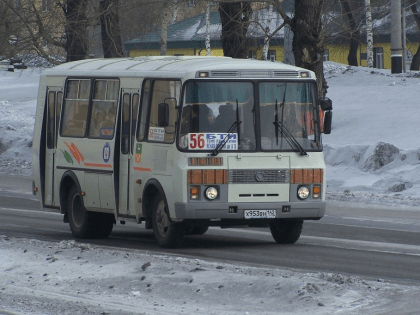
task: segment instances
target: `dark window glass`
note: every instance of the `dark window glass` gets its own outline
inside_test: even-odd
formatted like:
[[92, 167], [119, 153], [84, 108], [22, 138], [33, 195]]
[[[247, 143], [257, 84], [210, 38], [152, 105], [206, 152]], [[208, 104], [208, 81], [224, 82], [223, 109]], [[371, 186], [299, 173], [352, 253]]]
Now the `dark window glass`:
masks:
[[179, 147], [192, 150], [212, 150], [230, 134], [230, 139], [221, 150], [255, 150], [256, 146], [253, 84], [250, 82], [201, 82], [195, 81], [187, 84], [185, 91], [185, 100], [181, 116]]
[[147, 118], [148, 104], [150, 91], [150, 87], [151, 81], [149, 80], [145, 80], [143, 84], [143, 87], [141, 99], [141, 108], [140, 123], [138, 131], [138, 135], [137, 137], [138, 141], [142, 141], [145, 139], [146, 129]]
[[54, 148], [54, 143], [55, 143], [54, 139], [55, 135], [55, 127], [56, 123], [55, 118], [55, 96], [56, 96], [54, 91], [50, 91], [48, 94], [47, 101], [47, 109], [48, 107], [47, 116], [47, 148], [50, 149]]
[[[175, 129], [177, 117], [177, 105], [179, 98], [180, 89], [181, 85], [180, 81], [164, 80], [155, 80], [153, 84], [150, 115], [149, 119], [148, 140], [153, 141], [172, 143], [175, 139]], [[169, 106], [169, 122], [168, 126], [159, 126], [158, 121], [158, 109], [160, 103], [167, 103]]]
[[129, 152], [130, 145], [131, 115], [130, 107], [131, 99], [130, 94], [124, 94], [123, 98], [122, 111], [122, 121], [121, 142], [121, 153], [124, 154], [128, 154]]
[[61, 128], [61, 135], [71, 137], [85, 137], [88, 111], [91, 80], [68, 80], [67, 82], [66, 97], [63, 106], [63, 116]]
[[112, 139], [114, 135], [117, 107], [117, 98], [119, 90], [119, 80], [95, 80], [94, 97], [92, 101], [92, 112], [90, 122], [89, 137], [93, 138]]

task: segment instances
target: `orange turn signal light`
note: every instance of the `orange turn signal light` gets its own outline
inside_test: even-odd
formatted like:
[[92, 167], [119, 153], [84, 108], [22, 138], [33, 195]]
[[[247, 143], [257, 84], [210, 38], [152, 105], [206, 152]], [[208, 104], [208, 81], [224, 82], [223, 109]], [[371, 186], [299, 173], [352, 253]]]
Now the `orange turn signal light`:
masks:
[[190, 199], [198, 199], [199, 191], [199, 187], [193, 186], [194, 187], [190, 187]]
[[315, 186], [317, 185], [313, 186], [313, 195], [312, 193], [313, 198], [320, 198], [321, 190], [321, 186]]

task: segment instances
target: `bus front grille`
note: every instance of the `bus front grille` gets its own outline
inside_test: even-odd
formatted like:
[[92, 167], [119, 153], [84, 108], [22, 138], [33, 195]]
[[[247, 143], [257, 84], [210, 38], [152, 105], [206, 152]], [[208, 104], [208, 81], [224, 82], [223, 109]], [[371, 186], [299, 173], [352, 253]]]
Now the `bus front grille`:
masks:
[[271, 183], [290, 183], [290, 171], [287, 169], [251, 169], [253, 170], [245, 169], [230, 169], [228, 179], [229, 184], [240, 184]]

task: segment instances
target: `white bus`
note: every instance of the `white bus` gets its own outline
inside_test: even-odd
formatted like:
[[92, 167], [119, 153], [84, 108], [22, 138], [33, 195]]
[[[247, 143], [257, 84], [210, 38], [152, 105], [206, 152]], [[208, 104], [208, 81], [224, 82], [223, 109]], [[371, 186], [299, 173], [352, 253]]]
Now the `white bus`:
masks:
[[204, 234], [209, 226], [230, 227], [238, 226], [269, 227], [275, 241], [279, 243], [295, 243], [301, 235], [303, 220], [317, 220], [324, 216], [326, 180], [321, 133], [329, 133], [331, 124], [331, 100], [318, 98], [315, 74], [307, 70], [275, 62], [196, 56], [190, 57], [151, 57], [83, 60], [64, 64], [45, 71], [40, 80], [33, 145], [33, 189], [43, 208], [54, 208], [61, 211], [75, 238], [101, 238], [109, 236], [115, 223], [129, 221], [144, 223], [147, 229], [152, 229], [159, 246], [172, 248], [180, 245], [185, 234]]

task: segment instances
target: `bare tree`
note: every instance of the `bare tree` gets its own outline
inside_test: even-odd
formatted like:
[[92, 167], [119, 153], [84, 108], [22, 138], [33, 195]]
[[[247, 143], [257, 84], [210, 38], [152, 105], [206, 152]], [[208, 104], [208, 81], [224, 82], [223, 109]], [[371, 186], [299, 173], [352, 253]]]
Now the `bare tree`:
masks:
[[100, 12], [101, 32], [103, 53], [105, 58], [123, 57], [123, 53], [121, 37], [120, 29], [119, 16], [119, 0], [100, 0], [99, 4]]
[[269, 4], [267, 20], [267, 25], [264, 30], [265, 32], [265, 38], [264, 42], [262, 58], [263, 60], [267, 60], [270, 39], [269, 35], [270, 31], [270, 27], [273, 14], [273, 5], [271, 4]]
[[340, 0], [340, 3], [344, 11], [348, 21], [349, 26], [350, 40], [350, 44], [348, 56], [347, 61], [348, 59], [348, 64], [354, 66], [358, 66], [357, 55], [360, 39], [360, 35], [359, 28], [357, 24], [352, 10], [349, 1], [345, 0]]
[[66, 0], [62, 5], [64, 15], [66, 19], [65, 29], [66, 37], [66, 41], [65, 48], [67, 53], [67, 57], [66, 61], [74, 61], [84, 59], [87, 57], [88, 51], [88, 36], [87, 32], [88, 20], [86, 13], [88, 0]]
[[238, 2], [235, 1], [231, 2], [219, 2], [219, 11], [222, 24], [222, 44], [224, 55], [235, 58], [247, 58], [248, 52], [248, 48], [246, 35], [250, 21], [250, 19], [252, 12], [252, 6], [250, 2]]
[[[420, 6], [417, 0], [410, 0], [410, 8], [418, 28], [420, 33]], [[420, 70], [420, 43], [419, 46], [415, 54], [414, 54], [410, 68], [410, 70], [412, 70], [416, 71]]]
[[367, 39], [366, 43], [367, 57], [367, 66], [370, 68], [374, 67], [373, 66], [373, 32], [372, 11], [371, 4], [370, 0], [365, 0], [366, 12], [366, 33]]
[[160, 55], [164, 57], [167, 53], [167, 30], [169, 23], [171, 20], [171, 16], [172, 10], [171, 6], [168, 6], [163, 0], [163, 13], [161, 27], [161, 32], [160, 51]]
[[297, 66], [302, 67], [314, 71], [318, 80], [318, 93], [320, 97], [325, 96], [328, 86], [324, 77], [323, 70], [323, 64], [324, 42], [325, 34], [323, 33], [322, 20], [323, 0], [314, 0], [310, 1], [304, 0], [295, 0], [295, 14], [291, 21], [291, 28], [294, 34], [293, 41], [293, 51], [295, 58], [295, 62]]
[[30, 53], [38, 55], [53, 63], [57, 63], [57, 61], [53, 56], [59, 53], [60, 48], [64, 48], [64, 42], [62, 38], [63, 31], [60, 31], [62, 24], [55, 16], [60, 15], [61, 8], [59, 6], [41, 7], [33, 0], [18, 2], [11, 0], [3, 0], [0, 6], [0, 32], [1, 54], [9, 58], [19, 54], [26, 54]]
[[211, 55], [210, 38], [210, 13], [211, 5], [209, 0], [207, 0], [206, 7], [206, 37], [205, 41], [206, 49], [206, 55], [209, 56]]

